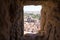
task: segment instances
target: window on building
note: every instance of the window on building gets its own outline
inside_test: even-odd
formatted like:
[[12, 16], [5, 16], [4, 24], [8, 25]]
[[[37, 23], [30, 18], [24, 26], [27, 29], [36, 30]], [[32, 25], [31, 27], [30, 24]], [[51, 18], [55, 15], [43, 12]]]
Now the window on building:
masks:
[[40, 19], [42, 6], [40, 5], [26, 5], [23, 7], [24, 17], [24, 34], [36, 34], [40, 29]]

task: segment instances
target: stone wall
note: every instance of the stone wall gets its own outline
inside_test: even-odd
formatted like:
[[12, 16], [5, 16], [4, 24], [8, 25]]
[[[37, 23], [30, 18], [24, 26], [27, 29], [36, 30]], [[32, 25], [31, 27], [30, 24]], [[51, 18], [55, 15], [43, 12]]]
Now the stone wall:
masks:
[[0, 40], [20, 40], [22, 35], [23, 35], [23, 17], [22, 14], [23, 16], [22, 9], [23, 11], [21, 4], [22, 6], [22, 0], [21, 2], [18, 0], [0, 0]]
[[[28, 4], [29, 5], [33, 4], [36, 5], [42, 5], [43, 7], [41, 11], [42, 11], [41, 14], [41, 29], [39, 33], [37, 34], [41, 34], [42, 30], [44, 34], [41, 36], [43, 36], [42, 40], [60, 40], [60, 34], [59, 36], [60, 32], [59, 29], [60, 31], [59, 27], [60, 29], [60, 24], [59, 26], [60, 22], [60, 6], [59, 1], [55, 2], [57, 1], [46, 1], [48, 0], [44, 1], [26, 1], [12, 0], [0, 0], [0, 40], [21, 40], [21, 38], [23, 35], [23, 27], [24, 29], [23, 25], [24, 27], [23, 22], [23, 6]], [[40, 38], [40, 37], [39, 36], [39, 38]], [[36, 40], [36, 39], [35, 38], [35, 40]]]
[[[60, 34], [60, 31], [59, 31], [60, 29], [59, 28], [60, 28], [60, 25], [59, 24], [60, 24], [60, 21], [59, 20], [60, 20], [60, 12], [59, 11], [60, 9], [59, 9], [59, 5], [58, 5], [59, 3], [54, 3], [54, 2], [47, 2], [45, 6], [45, 9], [44, 8], [42, 12], [43, 12], [42, 17], [44, 17], [41, 19], [42, 21], [41, 21], [41, 27], [43, 27], [44, 28], [44, 32], [45, 32], [45, 38], [46, 40], [60, 40], [60, 35], [59, 34]], [[43, 16], [43, 15], [45, 15]], [[45, 18], [43, 19], [43, 18]], [[45, 20], [44, 20], [45, 19]]]

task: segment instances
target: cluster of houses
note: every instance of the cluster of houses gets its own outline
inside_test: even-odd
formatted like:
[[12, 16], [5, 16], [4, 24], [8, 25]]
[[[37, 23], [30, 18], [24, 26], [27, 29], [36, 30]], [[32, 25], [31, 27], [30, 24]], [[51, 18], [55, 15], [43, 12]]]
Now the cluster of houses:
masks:
[[38, 19], [34, 19], [30, 16], [28, 16], [24, 21], [24, 34], [29, 33], [33, 33], [33, 34], [38, 32], [39, 29], [40, 31], [40, 21]]

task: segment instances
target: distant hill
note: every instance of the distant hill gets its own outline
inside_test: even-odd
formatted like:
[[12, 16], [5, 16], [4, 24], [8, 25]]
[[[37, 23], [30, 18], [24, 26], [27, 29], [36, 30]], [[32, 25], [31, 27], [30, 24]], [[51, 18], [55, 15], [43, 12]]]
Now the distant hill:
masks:
[[35, 14], [42, 14], [38, 11], [27, 11], [23, 13], [32, 14], [32, 13]]

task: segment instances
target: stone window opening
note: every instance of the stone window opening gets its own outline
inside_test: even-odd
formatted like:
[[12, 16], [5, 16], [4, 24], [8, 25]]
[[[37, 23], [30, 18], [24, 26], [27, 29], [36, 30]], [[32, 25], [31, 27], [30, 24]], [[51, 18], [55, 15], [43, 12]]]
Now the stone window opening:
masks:
[[24, 19], [24, 35], [27, 34], [37, 34], [40, 29], [41, 29], [40, 24], [40, 19], [41, 15], [42, 5], [24, 5], [23, 7]]

